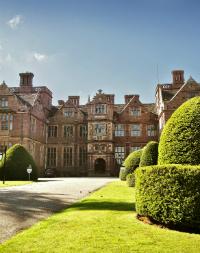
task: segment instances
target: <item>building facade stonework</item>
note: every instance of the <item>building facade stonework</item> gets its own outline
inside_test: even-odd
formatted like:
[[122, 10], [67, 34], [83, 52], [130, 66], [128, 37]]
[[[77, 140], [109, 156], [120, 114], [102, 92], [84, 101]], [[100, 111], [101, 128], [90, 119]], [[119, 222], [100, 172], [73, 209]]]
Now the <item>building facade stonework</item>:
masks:
[[172, 71], [173, 80], [170, 84], [158, 84], [156, 90], [156, 103], [151, 103], [145, 104], [140, 101], [139, 95], [124, 95], [124, 104], [116, 104], [114, 94], [106, 94], [99, 90], [94, 97], [85, 104], [81, 105], [79, 96], [69, 96], [67, 101], [59, 100], [57, 106], [52, 106], [52, 92], [45, 86], [33, 86], [33, 74], [28, 72], [24, 73], [20, 73], [20, 83], [19, 87], [8, 87], [4, 81], [0, 86], [0, 148], [9, 147], [16, 143], [22, 144], [32, 155], [35, 160], [40, 171], [40, 175], [44, 176], [46, 171], [51, 171], [57, 176], [111, 176], [117, 175], [123, 160], [131, 151], [139, 149], [143, 147], [151, 140], [158, 140], [160, 132], [167, 120], [175, 109], [188, 99], [194, 96], [200, 95], [200, 84], [190, 77], [186, 83], [184, 80], [184, 71]]

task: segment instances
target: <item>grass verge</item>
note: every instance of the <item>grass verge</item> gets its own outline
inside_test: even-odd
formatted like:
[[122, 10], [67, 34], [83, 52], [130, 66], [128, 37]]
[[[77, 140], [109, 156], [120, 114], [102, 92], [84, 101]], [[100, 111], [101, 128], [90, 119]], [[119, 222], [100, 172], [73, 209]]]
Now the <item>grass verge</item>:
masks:
[[17, 186], [24, 185], [32, 183], [32, 181], [5, 181], [5, 183], [4, 185], [2, 181], [0, 181], [0, 189], [2, 187]]
[[115, 182], [106, 186], [65, 210], [59, 213], [54, 215], [49, 218], [18, 234], [0, 246], [0, 252], [9, 253], [47, 252], [69, 253], [73, 252], [82, 253], [94, 253], [98, 252], [113, 253], [127, 253], [137, 252], [149, 253], [166, 252], [195, 253], [200, 251], [200, 235], [173, 231], [166, 229], [162, 229], [155, 226], [144, 224], [136, 219], [134, 200], [134, 188], [127, 187], [125, 182]]

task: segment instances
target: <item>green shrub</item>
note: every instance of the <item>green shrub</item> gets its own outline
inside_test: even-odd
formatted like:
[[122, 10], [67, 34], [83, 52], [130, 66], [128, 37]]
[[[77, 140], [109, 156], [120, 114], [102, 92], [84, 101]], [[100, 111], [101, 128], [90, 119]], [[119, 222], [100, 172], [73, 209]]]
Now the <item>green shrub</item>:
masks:
[[163, 130], [160, 138], [159, 149], [158, 164], [187, 164], [196, 165], [200, 164], [200, 103], [200, 97], [196, 97], [189, 100], [183, 104], [175, 111], [167, 122]]
[[132, 173], [127, 175], [126, 177], [127, 185], [130, 187], [134, 187], [135, 185], [135, 173], [134, 172]]
[[[6, 181], [7, 180], [28, 180], [28, 177], [27, 168], [30, 164], [32, 166], [32, 170], [31, 177], [30, 175], [31, 180], [37, 180], [38, 176], [37, 169], [36, 165], [32, 157], [26, 150], [22, 145], [16, 144], [12, 146], [12, 147], [8, 149], [6, 153], [6, 157], [5, 172], [4, 172]], [[4, 155], [1, 161], [0, 168], [0, 175], [1, 179], [3, 177], [4, 163], [5, 159], [5, 155]]]
[[127, 176], [125, 167], [121, 167], [120, 169], [119, 176], [120, 180], [125, 181], [126, 181], [126, 174]]
[[126, 175], [130, 174], [131, 173], [138, 167], [140, 162], [140, 158], [142, 154], [142, 149], [141, 149], [139, 150], [138, 150], [131, 152], [125, 160], [123, 164], [125, 166], [126, 170]]
[[157, 164], [158, 154], [158, 142], [152, 141], [151, 141], [148, 143], [147, 144], [143, 150], [140, 161], [139, 167], [146, 166], [155, 165]]
[[177, 165], [162, 165], [143, 167], [138, 168], [135, 172], [136, 176], [136, 210], [138, 214], [152, 218], [159, 223], [172, 226], [195, 227], [200, 228], [200, 166], [182, 165]]

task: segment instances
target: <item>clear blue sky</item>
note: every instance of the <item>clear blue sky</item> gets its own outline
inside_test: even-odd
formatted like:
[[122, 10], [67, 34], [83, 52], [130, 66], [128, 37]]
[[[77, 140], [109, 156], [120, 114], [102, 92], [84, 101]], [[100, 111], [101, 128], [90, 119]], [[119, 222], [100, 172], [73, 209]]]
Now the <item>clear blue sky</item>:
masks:
[[19, 82], [18, 77], [18, 72], [30, 71], [35, 74], [34, 85], [47, 85], [54, 93], [54, 104], [58, 98], [66, 100], [68, 95], [80, 95], [84, 103], [90, 93], [91, 97], [100, 87], [104, 92], [116, 94], [116, 102], [122, 103], [124, 94], [140, 94], [141, 102], [153, 102], [157, 78], [156, 70], [158, 64], [160, 83], [171, 81], [171, 69], [184, 69], [186, 79], [191, 75], [200, 82], [200, 67], [199, 63], [200, 45], [200, 1], [196, 0], [94, 0], [15, 0], [0, 0], [0, 81], [4, 80], [10, 85], [16, 86]]

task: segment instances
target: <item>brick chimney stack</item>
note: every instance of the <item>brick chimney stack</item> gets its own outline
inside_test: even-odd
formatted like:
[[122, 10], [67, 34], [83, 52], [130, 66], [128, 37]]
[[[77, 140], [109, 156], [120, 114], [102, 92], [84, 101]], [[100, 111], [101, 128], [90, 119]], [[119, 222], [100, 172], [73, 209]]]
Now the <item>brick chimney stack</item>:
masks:
[[137, 95], [126, 95], [124, 96], [125, 100], [125, 104], [127, 104], [134, 96], [138, 101], [139, 99], [139, 95], [135, 94]]
[[79, 106], [80, 98], [80, 96], [68, 96], [68, 101], [69, 101], [74, 104], [74, 105]]
[[20, 78], [20, 87], [28, 86], [31, 87], [33, 86], [33, 80], [34, 74], [30, 72], [24, 72], [26, 73], [21, 73], [19, 74]]
[[180, 88], [184, 83], [184, 71], [182, 70], [176, 70], [172, 71], [173, 84], [172, 82], [173, 87], [178, 88]]

